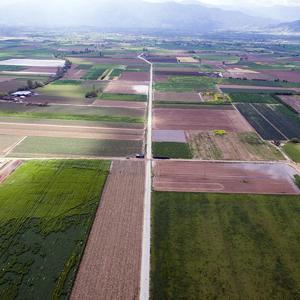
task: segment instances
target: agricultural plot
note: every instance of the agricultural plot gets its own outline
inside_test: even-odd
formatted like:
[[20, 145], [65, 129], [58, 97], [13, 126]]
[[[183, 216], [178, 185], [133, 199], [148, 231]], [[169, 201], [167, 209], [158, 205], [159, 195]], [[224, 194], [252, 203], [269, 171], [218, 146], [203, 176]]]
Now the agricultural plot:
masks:
[[0, 65], [11, 66], [34, 67], [64, 67], [65, 63], [65, 61], [63, 60], [52, 60], [32, 59], [10, 59], [8, 60], [2, 60], [0, 61]]
[[299, 174], [291, 167], [282, 163], [230, 163], [218, 162], [218, 163], [190, 161], [155, 161], [153, 167], [154, 176], [153, 183], [154, 191], [194, 192], [234, 193], [276, 194], [300, 194], [300, 189], [294, 184], [294, 175]]
[[156, 108], [153, 111], [154, 120], [153, 129], [156, 130], [197, 130], [201, 131], [214, 130], [223, 130], [237, 132], [245, 132], [253, 130], [238, 112], [229, 107], [219, 106], [214, 108], [208, 107], [201, 107], [197, 109]]
[[70, 294], [76, 272], [91, 226], [109, 170], [110, 162], [75, 160], [77, 161], [33, 161], [25, 163], [12, 174], [5, 182], [0, 185], [0, 190], [1, 254], [0, 262], [1, 268], [0, 295], [2, 299], [21, 299], [34, 297], [41, 298], [47, 297], [52, 298], [67, 298]]
[[20, 141], [22, 137], [20, 136], [12, 135], [8, 135], [0, 134], [0, 155], [4, 155], [11, 147], [19, 141]]
[[199, 95], [199, 93], [185, 93], [167, 92], [155, 92], [154, 95], [154, 101], [157, 102], [172, 102], [193, 103], [197, 103], [201, 102], [201, 98]]
[[260, 94], [264, 93], [271, 94], [291, 94], [295, 93], [300, 92], [300, 88], [288, 88], [276, 87], [260, 86], [248, 85], [228, 84], [218, 84], [217, 87], [225, 93], [251, 93]]
[[240, 112], [257, 132], [263, 139], [268, 140], [285, 140], [286, 138], [283, 134], [276, 129], [272, 123], [271, 123], [250, 104], [244, 104], [246, 103], [242, 104], [236, 104], [237, 108]]
[[300, 163], [300, 143], [296, 143], [290, 142], [284, 146], [284, 150], [289, 157], [294, 161], [297, 163]]
[[28, 106], [20, 104], [10, 103], [0, 103], [0, 116], [12, 117], [14, 118], [37, 119], [46, 119], [69, 120], [101, 121], [106, 122], [144, 123], [144, 114], [143, 110], [130, 108], [118, 108], [83, 106], [55, 105], [40, 107], [42, 106]]
[[231, 92], [230, 97], [234, 103], [259, 103], [274, 104], [278, 104], [278, 100], [273, 95], [269, 94], [264, 94], [244, 93], [232, 93]]
[[133, 94], [114, 93], [102, 93], [99, 98], [104, 100], [108, 100], [127, 101], [137, 101], [146, 102], [147, 100], [147, 95]]
[[116, 80], [114, 81], [110, 81], [104, 90], [105, 93], [118, 94], [130, 94], [147, 95], [149, 87], [148, 82], [134, 81], [130, 81]]
[[175, 142], [154, 142], [152, 148], [153, 146], [153, 157], [162, 158], [184, 159], [190, 159], [192, 158], [192, 154], [190, 150], [189, 145], [185, 143]]
[[186, 299], [187, 295], [191, 299], [292, 299], [297, 298], [300, 279], [298, 233], [300, 229], [300, 203], [298, 197], [292, 196], [230, 195], [179, 193], [161, 193], [153, 193], [152, 208], [151, 286], [151, 299]]
[[77, 276], [71, 297], [72, 300], [91, 299], [138, 299], [140, 288], [140, 277], [143, 218], [143, 210], [145, 170], [144, 162], [140, 161], [124, 161], [122, 162], [113, 162], [112, 168], [101, 201], [101, 205], [98, 209], [96, 216]]
[[282, 96], [279, 96], [282, 102], [284, 103], [292, 109], [299, 114], [300, 114], [300, 97], [295, 95], [296, 96], [286, 96], [280, 95]]
[[143, 140], [139, 139], [133, 140], [122, 140], [121, 138], [108, 140], [104, 139], [81, 138], [53, 137], [37, 137], [33, 136], [31, 137], [27, 137], [23, 142], [13, 149], [13, 151], [8, 155], [11, 157], [39, 157], [46, 157], [50, 158], [61, 157], [71, 157], [75, 158], [88, 157], [126, 157], [142, 152], [143, 144]]
[[296, 138], [300, 138], [300, 117], [296, 114], [291, 111], [283, 105], [271, 105], [257, 104], [253, 104], [253, 107], [277, 129], [281, 133], [288, 139]]
[[194, 158], [208, 160], [230, 160], [253, 161], [269, 161], [284, 160], [284, 158], [280, 152], [280, 151], [270, 144], [265, 142], [256, 135], [258, 134], [251, 132], [239, 133], [229, 132], [223, 135], [219, 135], [213, 132], [198, 132], [190, 131], [187, 135], [191, 150]]

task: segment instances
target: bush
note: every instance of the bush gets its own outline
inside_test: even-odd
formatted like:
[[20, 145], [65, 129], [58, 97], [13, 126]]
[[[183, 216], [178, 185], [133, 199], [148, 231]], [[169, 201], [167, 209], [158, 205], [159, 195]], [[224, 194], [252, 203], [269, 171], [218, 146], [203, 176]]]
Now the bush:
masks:
[[218, 136], [223, 136], [227, 134], [226, 130], [214, 130], [214, 134]]
[[298, 187], [300, 190], [300, 176], [299, 175], [295, 175], [294, 178], [295, 183]]
[[85, 94], [85, 97], [88, 98], [97, 98], [98, 94], [99, 93], [95, 90], [91, 91], [90, 91]]

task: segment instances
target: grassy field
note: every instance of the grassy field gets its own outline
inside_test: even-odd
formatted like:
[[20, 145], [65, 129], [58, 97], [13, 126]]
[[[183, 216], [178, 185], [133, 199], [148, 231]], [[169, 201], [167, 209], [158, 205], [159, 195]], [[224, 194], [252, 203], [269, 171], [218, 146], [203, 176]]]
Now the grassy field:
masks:
[[147, 100], [147, 95], [133, 94], [120, 94], [106, 93], [102, 93], [100, 97], [98, 98], [105, 100], [110, 100], [127, 101], [137, 101], [146, 102]]
[[108, 69], [104, 66], [100, 65], [94, 65], [93, 67], [89, 69], [85, 76], [84, 75], [83, 79], [88, 80], [96, 80]]
[[298, 163], [300, 163], [300, 143], [295, 143], [289, 142], [284, 146], [284, 150], [289, 157], [294, 161]]
[[175, 158], [186, 159], [191, 159], [192, 155], [189, 147], [188, 144], [183, 143], [171, 142], [154, 142], [153, 145], [153, 156], [156, 157], [165, 157], [172, 158], [177, 159]]
[[233, 102], [236, 103], [259, 103], [276, 104], [278, 103], [278, 99], [277, 101], [271, 94], [263, 94], [243, 93], [231, 93], [230, 96]]
[[250, 132], [240, 133], [227, 133], [224, 135], [217, 135], [213, 132], [201, 132], [197, 133], [189, 133], [188, 138], [193, 157], [198, 159], [213, 160], [243, 160], [250, 161], [265, 160], [269, 161], [284, 160], [283, 154], [273, 146], [259, 138], [259, 136], [255, 133]]
[[189, 299], [297, 299], [299, 295], [300, 275], [300, 259], [299, 255], [300, 249], [299, 237], [300, 223], [300, 204], [299, 197], [289, 196], [228, 195], [223, 194], [157, 193], [153, 193], [152, 211], [151, 283], [151, 299], [187, 299], [187, 294]]
[[113, 122], [136, 123], [144, 123], [144, 111], [138, 110], [127, 108], [113, 108], [87, 107], [67, 106], [53, 105], [44, 107], [32, 106], [26, 106], [18, 104], [12, 103], [0, 103], [0, 116], [5, 117], [25, 118], [32, 119], [46, 119], [69, 120], [99, 121], [102, 122]]
[[0, 221], [1, 227], [0, 242], [0, 295], [1, 299], [32, 299], [33, 295], [37, 299], [44, 299], [46, 294], [49, 299], [59, 299], [68, 298], [89, 231], [92, 223], [109, 170], [110, 162], [74, 160], [75, 161], [34, 161], [25, 163], [0, 186]]
[[133, 141], [111, 140], [82, 139], [76, 138], [64, 138], [42, 137], [27, 137], [23, 142], [14, 149], [10, 156], [15, 157], [38, 157], [42, 156], [53, 157], [104, 157], [122, 157], [141, 152], [142, 146], [142, 141]]

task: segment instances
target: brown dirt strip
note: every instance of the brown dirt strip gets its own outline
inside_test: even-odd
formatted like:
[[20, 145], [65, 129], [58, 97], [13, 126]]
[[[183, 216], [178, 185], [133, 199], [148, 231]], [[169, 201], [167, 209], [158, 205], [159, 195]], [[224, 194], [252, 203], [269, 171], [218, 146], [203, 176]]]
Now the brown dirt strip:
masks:
[[15, 78], [9, 77], [0, 77], [0, 83], [5, 82], [7, 82], [12, 80]]
[[145, 178], [145, 166], [143, 161], [114, 161], [111, 172], [108, 178], [84, 254], [77, 275], [70, 300], [95, 299], [138, 299], [140, 286], [140, 272], [142, 245], [143, 215], [144, 184]]
[[197, 103], [201, 102], [201, 99], [198, 93], [185, 93], [167, 92], [155, 92], [154, 95], [154, 100], [157, 101], [168, 101], [173, 102], [171, 101], [188, 102], [193, 102]]
[[300, 81], [300, 72], [295, 71], [281, 70], [262, 70], [261, 72], [264, 74], [272, 76], [277, 79], [284, 80], [286, 80], [290, 82], [299, 83]]
[[86, 74], [87, 70], [81, 70], [75, 69], [79, 66], [75, 64], [72, 64], [71, 68], [68, 70], [63, 79], [67, 79], [74, 80], [80, 79]]
[[217, 85], [218, 88], [223, 89], [221, 88], [228, 89], [234, 89], [257, 90], [278, 90], [280, 91], [285, 90], [289, 91], [300, 92], [300, 88], [294, 88], [276, 87], [256, 86], [254, 86], [248, 85], [250, 86], [242, 85]]
[[[107, 86], [104, 91], [104, 92], [108, 93], [125, 94], [147, 94], [147, 88], [149, 84], [148, 82], [136, 81], [123, 81], [117, 80], [115, 81], [111, 81]], [[142, 88], [142, 91], [139, 91], [139, 88]]]
[[154, 175], [153, 186], [156, 191], [193, 192], [239, 193], [272, 194], [300, 194], [300, 190], [296, 186], [293, 181], [293, 176], [298, 173], [291, 167], [285, 164], [277, 163], [279, 164], [235, 163], [216, 163], [189, 161], [154, 161]]
[[216, 130], [220, 130], [220, 129], [232, 132], [240, 132], [255, 131], [240, 114], [238, 111], [234, 110], [212, 109], [208, 108], [194, 109], [176, 109], [158, 108], [160, 109], [153, 109], [154, 121], [153, 129], [168, 130], [197, 130], [201, 131]]
[[126, 108], [130, 108], [141, 109], [145, 110], [146, 108], [146, 103], [144, 102], [123, 101], [108, 100], [97, 100], [91, 105], [98, 107], [109, 107]]
[[143, 81], [141, 82], [149, 81], [150, 79], [149, 72], [126, 72], [126, 71], [121, 75], [120, 80], [129, 81]]
[[286, 104], [291, 107], [300, 114], [300, 97], [294, 96], [280, 96], [281, 100]]
[[11, 79], [13, 80], [2, 82], [0, 82], [0, 92], [7, 93], [18, 90], [18, 89], [22, 89], [26, 87], [27, 83], [26, 84], [26, 80], [23, 81], [15, 79]]
[[22, 161], [20, 160], [14, 160], [16, 161], [11, 161], [6, 164], [1, 170], [0, 168], [0, 184], [4, 182], [22, 163]]
[[143, 139], [144, 130], [135, 129], [109, 128], [94, 127], [76, 126], [68, 126], [52, 125], [42, 124], [8, 123], [0, 123], [0, 134], [15, 135], [26, 136], [57, 137], [76, 138], [99, 139], [126, 140], [137, 141]]

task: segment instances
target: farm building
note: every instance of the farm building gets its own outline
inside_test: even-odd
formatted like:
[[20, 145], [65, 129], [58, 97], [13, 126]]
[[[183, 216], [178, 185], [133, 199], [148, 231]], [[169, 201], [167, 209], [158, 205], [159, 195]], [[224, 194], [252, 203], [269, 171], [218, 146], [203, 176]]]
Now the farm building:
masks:
[[33, 92], [29, 91], [18, 91], [13, 93], [12, 92], [11, 96], [18, 97], [25, 97], [32, 96], [33, 94]]

